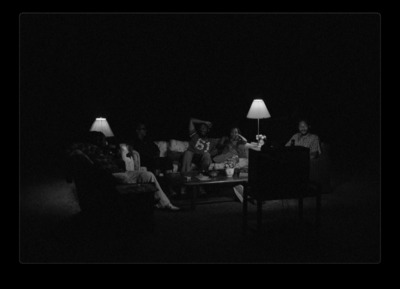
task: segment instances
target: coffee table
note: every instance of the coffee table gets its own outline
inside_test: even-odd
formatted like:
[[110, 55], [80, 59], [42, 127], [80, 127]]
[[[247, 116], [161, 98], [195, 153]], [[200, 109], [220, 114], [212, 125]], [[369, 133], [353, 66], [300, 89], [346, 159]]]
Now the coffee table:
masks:
[[197, 198], [198, 190], [199, 186], [209, 185], [220, 184], [240, 184], [247, 183], [248, 181], [248, 176], [244, 177], [234, 176], [233, 177], [219, 176], [203, 180], [196, 178], [196, 176], [192, 176], [190, 180], [184, 180], [182, 183], [183, 186], [189, 187], [193, 187], [191, 198], [191, 209], [195, 211]]

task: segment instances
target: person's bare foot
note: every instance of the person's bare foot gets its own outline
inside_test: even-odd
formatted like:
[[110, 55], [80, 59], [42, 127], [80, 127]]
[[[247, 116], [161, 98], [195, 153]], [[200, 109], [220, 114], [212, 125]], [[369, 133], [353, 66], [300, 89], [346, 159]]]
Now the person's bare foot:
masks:
[[155, 206], [155, 208], [163, 210], [178, 211], [180, 210], [180, 208], [175, 206], [170, 203], [168, 205], [164, 206], [160, 205], [162, 204], [157, 203]]
[[175, 206], [170, 203], [170, 204], [164, 207], [164, 209], [174, 211], [179, 211], [180, 209], [179, 207]]

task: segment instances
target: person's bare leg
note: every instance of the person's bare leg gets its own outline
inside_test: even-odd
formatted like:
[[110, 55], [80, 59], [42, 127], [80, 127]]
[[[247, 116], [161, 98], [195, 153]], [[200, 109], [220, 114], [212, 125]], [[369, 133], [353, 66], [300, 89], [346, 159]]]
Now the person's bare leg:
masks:
[[194, 153], [188, 150], [186, 150], [183, 157], [181, 172], [183, 173], [188, 172], [191, 170], [191, 166]]
[[150, 183], [150, 182], [154, 183], [157, 189], [155, 193], [155, 199], [159, 201], [158, 202], [157, 206], [161, 208], [166, 208], [177, 209], [176, 207], [172, 205], [170, 201], [162, 189], [155, 176], [152, 172], [141, 172], [138, 178], [138, 183]]
[[[194, 155], [194, 153], [188, 150], [184, 152], [183, 158], [181, 172], [184, 173], [191, 171], [192, 160]], [[186, 194], [186, 188], [185, 186], [181, 186], [180, 192], [182, 196], [183, 195]]]
[[201, 168], [203, 171], [207, 171], [209, 167], [212, 162], [212, 159], [210, 153], [206, 152], [204, 153], [203, 154], [201, 160]]
[[[203, 154], [201, 160], [201, 170], [203, 171], [207, 171], [209, 167], [212, 162], [212, 159], [210, 153], [206, 152], [204, 153]], [[199, 186], [198, 190], [201, 196], [206, 194], [206, 192], [203, 186]]]

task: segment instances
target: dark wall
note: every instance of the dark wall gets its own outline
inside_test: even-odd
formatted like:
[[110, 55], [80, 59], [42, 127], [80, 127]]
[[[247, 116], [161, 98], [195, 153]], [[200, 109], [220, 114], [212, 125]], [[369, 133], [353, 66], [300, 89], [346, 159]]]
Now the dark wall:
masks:
[[249, 139], [254, 139], [258, 121], [246, 119], [247, 112], [254, 97], [261, 94], [271, 114], [271, 119], [261, 121], [261, 131], [277, 142], [283, 143], [296, 131], [296, 116], [305, 115], [312, 119], [314, 131], [324, 140], [332, 144], [338, 156], [353, 157], [358, 160], [379, 152], [380, 128], [380, 16], [376, 14], [229, 14], [221, 15], [203, 14], [199, 15], [187, 14], [21, 14], [20, 19], [20, 116], [21, 160], [27, 162], [44, 150], [57, 152], [55, 147], [75, 139], [88, 130], [96, 117], [102, 116], [107, 118], [117, 138], [124, 139], [134, 133], [135, 122], [145, 120], [154, 139], [187, 138], [188, 119], [192, 116], [214, 122], [213, 135], [226, 134], [232, 123], [238, 124]]

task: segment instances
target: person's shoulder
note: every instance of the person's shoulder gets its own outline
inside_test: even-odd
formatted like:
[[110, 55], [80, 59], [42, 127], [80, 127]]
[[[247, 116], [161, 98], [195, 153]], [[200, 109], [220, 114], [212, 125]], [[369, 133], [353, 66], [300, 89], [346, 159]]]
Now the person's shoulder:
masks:
[[319, 139], [319, 136], [315, 134], [309, 134], [310, 138], [317, 139]]

